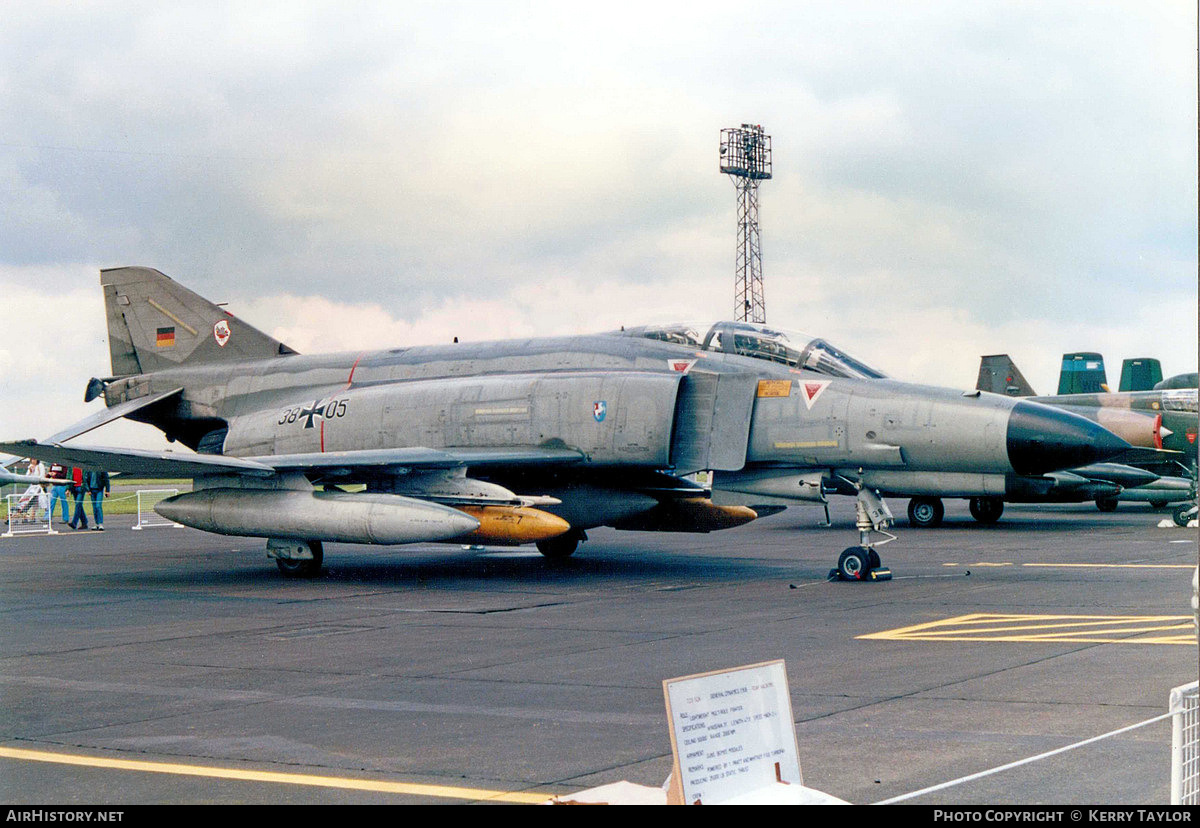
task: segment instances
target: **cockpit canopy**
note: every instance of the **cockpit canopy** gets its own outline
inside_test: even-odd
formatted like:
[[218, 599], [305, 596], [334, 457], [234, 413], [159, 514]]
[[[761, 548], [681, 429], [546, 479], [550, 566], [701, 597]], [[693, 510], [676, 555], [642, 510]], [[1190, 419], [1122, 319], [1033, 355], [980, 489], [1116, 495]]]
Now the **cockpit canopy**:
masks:
[[721, 321], [711, 326], [703, 336], [697, 332], [703, 328], [684, 324], [651, 325], [624, 330], [625, 335], [670, 342], [702, 350], [741, 355], [833, 376], [863, 378], [885, 378], [885, 374], [870, 367], [823, 340], [800, 332], [748, 322]]
[[1161, 392], [1161, 402], [1163, 410], [1197, 413], [1198, 409], [1198, 393], [1196, 388], [1180, 389], [1165, 390]]

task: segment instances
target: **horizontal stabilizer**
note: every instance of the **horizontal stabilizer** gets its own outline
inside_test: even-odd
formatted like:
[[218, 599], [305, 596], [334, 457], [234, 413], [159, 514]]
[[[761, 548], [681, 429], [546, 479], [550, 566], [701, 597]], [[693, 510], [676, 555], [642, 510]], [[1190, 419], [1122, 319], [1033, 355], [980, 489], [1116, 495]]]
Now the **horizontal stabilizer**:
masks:
[[131, 414], [137, 411], [182, 393], [182, 387], [173, 390], [126, 401], [97, 412], [65, 429], [42, 440], [43, 443], [61, 443]]
[[[65, 429], [41, 440], [40, 444], [57, 444], [76, 437], [149, 406], [181, 393], [182, 387], [171, 391], [131, 400], [97, 412]], [[0, 458], [0, 467], [7, 467], [20, 458], [8, 456]], [[43, 459], [42, 455], [37, 459]]]
[[272, 467], [253, 461], [215, 455], [184, 454], [166, 451], [154, 451], [118, 448], [67, 446], [43, 443], [33, 440], [0, 442], [0, 449], [68, 466], [117, 472], [148, 478], [187, 478], [217, 474], [239, 474], [263, 477], [273, 476], [276, 472]]

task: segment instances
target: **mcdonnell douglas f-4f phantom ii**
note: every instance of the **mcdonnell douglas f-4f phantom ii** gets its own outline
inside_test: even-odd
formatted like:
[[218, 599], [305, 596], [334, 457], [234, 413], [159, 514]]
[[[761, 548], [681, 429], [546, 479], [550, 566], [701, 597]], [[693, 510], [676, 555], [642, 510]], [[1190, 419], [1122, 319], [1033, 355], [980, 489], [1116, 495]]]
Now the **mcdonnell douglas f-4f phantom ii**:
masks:
[[[285, 574], [310, 574], [320, 570], [324, 541], [381, 544], [428, 542], [536, 544], [550, 558], [570, 555], [594, 526], [646, 531], [704, 532], [738, 525], [757, 517], [748, 507], [714, 505], [707, 489], [683, 477], [693, 472], [712, 469], [723, 488], [818, 502], [835, 489], [857, 494], [861, 544], [841, 554], [841, 575], [858, 579], [884, 573], [868, 532], [889, 525], [890, 514], [876, 491], [881, 480], [946, 476], [983, 492], [1009, 475], [1031, 476], [1100, 461], [1130, 447], [1096, 423], [1052, 408], [995, 395], [916, 386], [894, 381], [823, 342], [744, 323], [718, 323], [701, 336], [682, 326], [628, 329], [599, 335], [418, 347], [312, 356], [301, 355], [151, 268], [127, 267], [101, 271], [113, 376], [90, 381], [85, 400], [103, 395], [108, 408], [46, 442], [20, 441], [0, 444], [0, 448], [67, 464], [148, 476], [191, 477], [194, 490], [162, 501], [155, 509], [176, 522], [215, 533], [267, 537], [268, 554]], [[121, 416], [153, 425], [196, 454], [61, 445], [62, 441]]]

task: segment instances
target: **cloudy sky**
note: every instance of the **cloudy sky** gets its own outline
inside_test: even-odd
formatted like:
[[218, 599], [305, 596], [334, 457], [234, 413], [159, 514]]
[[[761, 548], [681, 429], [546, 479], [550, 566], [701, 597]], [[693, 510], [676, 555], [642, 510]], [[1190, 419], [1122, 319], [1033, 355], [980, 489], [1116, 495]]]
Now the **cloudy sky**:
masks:
[[[1114, 382], [1125, 357], [1158, 356], [1167, 375], [1197, 369], [1197, 16], [1192, 2], [739, 2], [421, 2], [0, 2], [0, 282], [7, 324], [0, 345], [0, 436], [45, 436], [89, 413], [81, 398], [88, 377], [110, 374], [98, 269], [135, 263], [157, 268], [303, 352], [600, 330], [643, 322], [731, 317], [736, 235], [736, 190], [718, 170], [719, 131], [746, 122], [761, 123], [773, 137], [775, 177], [760, 190], [767, 321], [819, 334], [899, 379], [972, 387], [980, 354], [1010, 352], [1038, 391], [1053, 392], [1063, 351], [1100, 350]], [[105, 444], [146, 440], [140, 426], [117, 425], [84, 439]]]

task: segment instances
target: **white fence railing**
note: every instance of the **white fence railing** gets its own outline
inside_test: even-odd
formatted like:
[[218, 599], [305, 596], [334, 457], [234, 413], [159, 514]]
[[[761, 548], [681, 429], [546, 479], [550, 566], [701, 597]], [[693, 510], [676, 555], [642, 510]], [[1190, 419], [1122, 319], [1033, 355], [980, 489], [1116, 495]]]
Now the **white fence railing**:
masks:
[[0, 536], [6, 538], [21, 534], [59, 534], [52, 527], [48, 493], [39, 490], [38, 492], [30, 492], [6, 495], [7, 531]]
[[1200, 805], [1200, 688], [1200, 683], [1194, 682], [1174, 689], [1170, 693], [1169, 707], [1172, 723], [1171, 770], [1171, 805]]
[[148, 489], [137, 491], [137, 522], [131, 528], [135, 530], [163, 526], [182, 528], [181, 525], [160, 517], [153, 509], [154, 504], [169, 497], [178, 494], [179, 489]]

